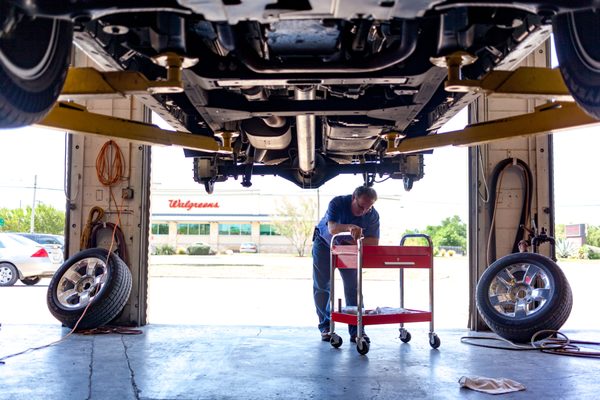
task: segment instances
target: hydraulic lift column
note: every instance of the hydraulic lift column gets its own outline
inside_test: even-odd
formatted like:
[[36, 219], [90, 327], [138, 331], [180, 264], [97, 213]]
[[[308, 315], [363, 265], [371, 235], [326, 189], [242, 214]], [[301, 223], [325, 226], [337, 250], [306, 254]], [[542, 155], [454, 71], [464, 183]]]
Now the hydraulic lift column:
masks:
[[[522, 160], [529, 168], [533, 175], [530, 216], [536, 220], [538, 228], [545, 227], [552, 236], [554, 232], [554, 218], [552, 161], [552, 136], [547, 134], [513, 138], [469, 147], [469, 251], [470, 273], [470, 315], [469, 328], [476, 330], [488, 330], [487, 325], [479, 318], [475, 305], [475, 289], [479, 278], [491, 261], [513, 252], [513, 243], [519, 227], [524, 198], [524, 182], [518, 172], [518, 168], [508, 168], [503, 175], [501, 185], [496, 192], [495, 199], [488, 198], [494, 169], [502, 161], [507, 159]], [[503, 98], [482, 96], [470, 106], [470, 122], [483, 122], [532, 112], [537, 105], [545, 104], [544, 100], [511, 97]], [[521, 66], [546, 67], [550, 62], [550, 46], [548, 41], [525, 59]], [[495, 211], [493, 235], [490, 236], [491, 219], [489, 202], [495, 202]], [[541, 254], [548, 255], [547, 248], [541, 248]], [[489, 252], [496, 255], [492, 260], [488, 260]]]
[[[128, 266], [132, 272], [133, 283], [130, 298], [116, 323], [140, 326], [146, 324], [146, 305], [149, 225], [150, 163], [150, 146], [122, 139], [113, 138], [123, 153], [125, 166], [125, 179], [110, 188], [101, 184], [97, 176], [96, 159], [102, 146], [111, 138], [92, 135], [69, 135], [67, 170], [68, 188], [66, 235], [68, 247], [66, 256], [72, 256], [80, 250], [80, 238], [87, 222], [89, 213], [92, 207], [102, 207], [105, 212], [105, 220], [114, 223], [120, 222], [129, 259]], [[95, 113], [142, 121], [149, 119], [149, 114], [141, 103], [137, 102], [132, 96], [117, 98], [86, 100], [85, 105], [88, 110]], [[76, 52], [75, 66], [88, 66], [89, 59], [80, 52]], [[110, 248], [110, 233], [100, 236], [100, 247]], [[73, 125], [77, 122], [75, 117], [69, 120]], [[85, 119], [85, 113], [80, 117]]]

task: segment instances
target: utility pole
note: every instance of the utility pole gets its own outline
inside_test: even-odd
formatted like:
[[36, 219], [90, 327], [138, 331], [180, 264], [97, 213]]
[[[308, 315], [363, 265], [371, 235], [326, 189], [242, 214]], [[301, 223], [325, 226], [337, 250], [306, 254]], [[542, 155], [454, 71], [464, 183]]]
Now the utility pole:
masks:
[[317, 188], [317, 210], [316, 221], [315, 225], [317, 225], [319, 222], [320, 221], [319, 218], [321, 218], [320, 209], [320, 188]]
[[33, 196], [33, 201], [31, 214], [30, 227], [30, 233], [34, 233], [35, 227], [34, 229], [35, 219], [35, 213], [36, 201], [37, 181], [37, 175], [34, 175]]

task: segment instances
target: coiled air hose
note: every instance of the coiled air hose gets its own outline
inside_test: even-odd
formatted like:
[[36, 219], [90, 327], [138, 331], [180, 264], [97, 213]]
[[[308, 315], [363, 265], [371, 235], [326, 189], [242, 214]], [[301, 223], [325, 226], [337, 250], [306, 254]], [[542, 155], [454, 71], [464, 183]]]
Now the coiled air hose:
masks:
[[525, 162], [517, 158], [508, 158], [499, 162], [495, 167], [492, 173], [490, 188], [490, 200], [488, 204], [488, 212], [490, 219], [490, 234], [488, 239], [487, 256], [488, 265], [492, 263], [496, 260], [496, 246], [490, 245], [495, 242], [495, 222], [498, 200], [496, 196], [499, 189], [497, 186], [501, 186], [503, 174], [510, 168], [517, 168], [521, 173], [523, 185], [523, 201], [520, 218], [512, 249], [514, 253], [519, 252], [518, 244], [520, 240], [524, 239], [526, 231], [525, 228], [529, 227], [530, 223], [530, 213], [532, 201], [533, 185], [533, 179], [531, 170]]

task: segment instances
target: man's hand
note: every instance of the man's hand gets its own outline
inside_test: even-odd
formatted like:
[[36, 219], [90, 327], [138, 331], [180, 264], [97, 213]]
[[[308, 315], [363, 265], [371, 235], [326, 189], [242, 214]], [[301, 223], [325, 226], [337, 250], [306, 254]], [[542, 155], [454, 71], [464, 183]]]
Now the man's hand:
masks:
[[355, 241], [363, 237], [363, 229], [359, 226], [352, 224], [340, 224], [329, 220], [328, 224], [328, 228], [331, 235], [337, 234], [339, 233], [346, 232], [350, 233], [352, 237]]
[[362, 229], [361, 227], [354, 225], [348, 225], [349, 231], [349, 232], [353, 238], [353, 239], [357, 241], [359, 239], [363, 236]]

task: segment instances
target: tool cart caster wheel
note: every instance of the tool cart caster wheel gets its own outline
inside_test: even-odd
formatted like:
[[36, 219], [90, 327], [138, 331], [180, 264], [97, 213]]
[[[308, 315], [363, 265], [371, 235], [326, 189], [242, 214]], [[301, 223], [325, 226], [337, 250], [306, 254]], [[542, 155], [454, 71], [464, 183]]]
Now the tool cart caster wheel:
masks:
[[334, 333], [331, 336], [330, 340], [330, 344], [335, 348], [339, 348], [343, 343], [343, 339], [338, 335]]
[[357, 344], [356, 348], [359, 354], [364, 355], [366, 355], [369, 351], [369, 343], [364, 338], [360, 338], [362, 339], [357, 340]]
[[429, 336], [429, 340], [430, 346], [434, 349], [436, 349], [440, 346], [441, 342], [438, 336], [434, 333], [430, 333]]
[[411, 334], [406, 329], [402, 328], [401, 330], [400, 328], [400, 337], [399, 335], [400, 340], [404, 343], [406, 343], [410, 342], [411, 338]]

